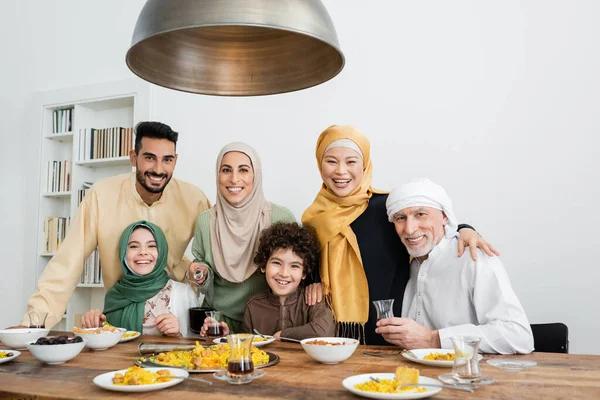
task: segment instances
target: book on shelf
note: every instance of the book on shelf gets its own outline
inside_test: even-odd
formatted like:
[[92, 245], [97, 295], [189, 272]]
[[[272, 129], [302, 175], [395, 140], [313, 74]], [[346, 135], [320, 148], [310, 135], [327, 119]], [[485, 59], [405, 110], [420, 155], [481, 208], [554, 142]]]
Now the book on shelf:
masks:
[[83, 269], [80, 280], [80, 284], [102, 284], [101, 266], [99, 253], [97, 247], [84, 263]]
[[46, 190], [48, 193], [63, 192], [67, 192], [71, 190], [72, 162], [65, 160], [63, 161], [48, 161], [47, 172], [47, 177], [46, 181], [47, 185]]
[[92, 182], [84, 182], [82, 185], [82, 189], [78, 190], [77, 197], [77, 207], [79, 207], [79, 206], [85, 197], [89, 192], [90, 191], [93, 184]]
[[114, 127], [114, 128], [97, 129], [93, 128], [83, 128], [79, 130], [78, 137], [79, 141], [78, 154], [78, 160], [83, 161], [96, 159], [113, 158], [127, 156], [132, 148], [133, 150], [134, 137], [133, 128]]
[[62, 133], [71, 132], [73, 124], [72, 122], [74, 110], [73, 108], [68, 108], [66, 109], [58, 109], [53, 111], [53, 124], [52, 133], [56, 134], [57, 133]]
[[58, 249], [66, 236], [70, 222], [70, 217], [46, 217], [44, 224], [44, 253], [55, 253]]

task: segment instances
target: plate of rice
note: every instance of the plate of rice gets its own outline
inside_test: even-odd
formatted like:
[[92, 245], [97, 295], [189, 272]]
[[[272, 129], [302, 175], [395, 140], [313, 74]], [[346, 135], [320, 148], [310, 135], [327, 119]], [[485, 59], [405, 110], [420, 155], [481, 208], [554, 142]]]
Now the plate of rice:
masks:
[[124, 370], [113, 371], [96, 376], [93, 380], [94, 384], [104, 389], [108, 390], [124, 392], [144, 392], [158, 390], [170, 387], [181, 383], [184, 379], [179, 379], [169, 378], [172, 376], [184, 378], [189, 376], [189, 373], [185, 370], [177, 368], [142, 368], [138, 366], [134, 366]]
[[142, 335], [140, 334], [142, 333], [135, 331], [127, 331], [123, 336], [119, 342], [120, 343], [127, 342], [135, 339]]
[[[136, 365], [146, 367], [155, 367], [160, 366], [181, 368], [191, 373], [201, 373], [216, 372], [227, 368], [230, 352], [229, 345], [225, 344], [206, 346], [201, 345], [196, 341], [196, 346], [193, 350], [183, 351], [173, 351], [155, 354], [139, 358], [136, 362]], [[254, 346], [252, 348], [252, 359], [255, 368], [261, 368], [273, 365], [279, 363], [279, 356], [275, 354], [263, 351]]]
[[[258, 335], [253, 337], [253, 345], [257, 347], [261, 347], [271, 343], [275, 341], [275, 337], [274, 336], [264, 335], [265, 337], [264, 338]], [[217, 338], [212, 341], [216, 344], [226, 344], [227, 342], [227, 338], [225, 337], [220, 337], [222, 338]]]
[[[402, 356], [408, 360], [421, 364], [426, 365], [440, 367], [452, 367], [454, 363], [454, 349], [442, 349], [438, 348], [436, 349], [416, 349], [402, 353]], [[480, 360], [484, 357], [480, 354], [477, 354], [478, 359]], [[412, 352], [416, 358], [411, 355]]]
[[[343, 380], [342, 385], [349, 391], [359, 396], [377, 399], [419, 399], [433, 396], [441, 391], [442, 388], [411, 386], [400, 388], [401, 384], [397, 381], [395, 373], [372, 373], [352, 376]], [[419, 376], [417, 382], [427, 384], [436, 384], [441, 385], [441, 383], [435, 379], [421, 376]], [[380, 381], [378, 382], [372, 381], [371, 376]]]

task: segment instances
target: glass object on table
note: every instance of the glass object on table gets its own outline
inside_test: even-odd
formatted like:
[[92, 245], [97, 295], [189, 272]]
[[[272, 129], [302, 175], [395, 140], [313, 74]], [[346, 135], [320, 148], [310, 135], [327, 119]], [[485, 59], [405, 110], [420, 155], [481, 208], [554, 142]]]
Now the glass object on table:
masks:
[[482, 377], [480, 370], [479, 363], [478, 351], [481, 338], [472, 336], [453, 336], [451, 338], [455, 352], [455, 356], [452, 373], [440, 375], [439, 378], [442, 382], [454, 385], [463, 385], [475, 388], [481, 386], [490, 384], [495, 382], [495, 378], [486, 377]]
[[250, 377], [254, 370], [251, 351], [254, 334], [233, 334], [226, 337], [230, 348], [230, 357], [228, 361], [228, 370], [227, 375], [233, 382], [230, 383], [247, 383], [251, 381]]
[[375, 307], [377, 312], [377, 320], [388, 318], [393, 318], [394, 316], [393, 309], [394, 299], [385, 299], [387, 300], [382, 300], [372, 301]]
[[35, 311], [31, 311], [28, 313], [29, 319], [29, 328], [45, 328], [45, 322], [48, 315], [48, 313], [47, 312]]
[[219, 311], [206, 311], [206, 315], [208, 318], [208, 323], [207, 336], [214, 339], [223, 336], [223, 329], [220, 324], [222, 320], [222, 313]]
[[462, 383], [471, 383], [480, 378], [481, 376], [478, 357], [477, 357], [479, 345], [481, 340], [481, 337], [461, 336], [453, 336], [451, 338], [455, 352], [455, 358], [452, 373], [457, 380]]

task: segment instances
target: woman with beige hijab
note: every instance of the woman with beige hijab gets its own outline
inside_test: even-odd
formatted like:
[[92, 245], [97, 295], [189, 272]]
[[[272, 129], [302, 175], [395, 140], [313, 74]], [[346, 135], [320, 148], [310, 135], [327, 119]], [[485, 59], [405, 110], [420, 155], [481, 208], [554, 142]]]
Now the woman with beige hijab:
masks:
[[[388, 193], [371, 188], [372, 170], [369, 141], [361, 132], [350, 126], [338, 126], [334, 125], [322, 132], [317, 141], [316, 156], [323, 183], [313, 203], [303, 214], [302, 222], [315, 228], [320, 244], [320, 272], [323, 293], [334, 313], [340, 336], [360, 338], [367, 344], [387, 344], [381, 335], [375, 333], [376, 323], [376, 314], [372, 301], [377, 300], [394, 299], [394, 315], [401, 316], [403, 293], [409, 277], [409, 254], [395, 231], [394, 225], [388, 221], [385, 203]], [[460, 256], [466, 244], [472, 248], [479, 247], [491, 256], [494, 251], [473, 229], [461, 229], [459, 247]], [[458, 229], [471, 227], [467, 225], [459, 225]]]
[[265, 278], [253, 263], [253, 259], [261, 231], [276, 222], [295, 222], [295, 218], [289, 209], [269, 202], [265, 199], [262, 188], [262, 171], [260, 159], [253, 148], [244, 143], [237, 142], [226, 145], [219, 153], [216, 164], [217, 180], [217, 200], [214, 206], [200, 215], [196, 222], [192, 251], [194, 260], [188, 272], [189, 278], [196, 274], [197, 278], [189, 279], [200, 285], [200, 290], [205, 296], [204, 304], [222, 312], [225, 321], [233, 332], [241, 332], [245, 304], [247, 299], [255, 293], [268, 290]]

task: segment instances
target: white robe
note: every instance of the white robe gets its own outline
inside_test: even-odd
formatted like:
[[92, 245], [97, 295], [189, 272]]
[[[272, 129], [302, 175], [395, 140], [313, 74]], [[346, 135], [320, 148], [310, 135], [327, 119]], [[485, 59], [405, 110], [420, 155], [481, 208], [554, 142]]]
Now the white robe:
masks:
[[406, 287], [403, 302], [402, 315], [430, 328], [439, 330], [439, 334], [442, 348], [453, 348], [450, 337], [460, 335], [481, 337], [480, 350], [485, 353], [498, 353], [505, 354], [533, 352], [533, 337], [529, 322], [523, 308], [511, 286], [507, 272], [497, 257], [489, 257], [479, 250], [476, 261], [472, 260], [470, 252], [466, 251], [461, 258], [457, 256], [457, 236], [443, 238], [422, 264], [415, 258], [411, 261], [411, 277]]

